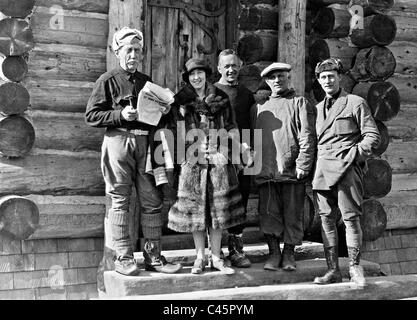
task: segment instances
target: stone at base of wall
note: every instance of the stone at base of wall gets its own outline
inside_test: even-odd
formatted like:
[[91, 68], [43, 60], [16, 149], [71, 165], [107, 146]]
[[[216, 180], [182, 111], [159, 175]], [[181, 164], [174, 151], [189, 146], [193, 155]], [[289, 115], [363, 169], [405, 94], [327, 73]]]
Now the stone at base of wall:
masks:
[[413, 228], [411, 229], [396, 229], [384, 231], [384, 236], [372, 242], [364, 242], [362, 258], [369, 261], [375, 262], [380, 264], [382, 272], [387, 275], [396, 275], [417, 274], [417, 228]]

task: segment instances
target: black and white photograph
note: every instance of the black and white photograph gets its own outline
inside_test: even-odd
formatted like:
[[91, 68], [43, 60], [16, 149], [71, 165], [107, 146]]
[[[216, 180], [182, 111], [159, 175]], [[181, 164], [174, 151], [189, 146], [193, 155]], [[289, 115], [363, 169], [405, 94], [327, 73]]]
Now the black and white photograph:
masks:
[[[303, 301], [417, 300], [417, 0], [0, 0], [0, 301], [59, 300], [95, 303], [129, 301], [129, 308], [146, 309], [157, 319], [263, 319], [277, 312], [281, 303], [289, 303], [290, 310], [331, 315], [326, 306], [303, 305]], [[355, 307], [346, 306], [346, 313], [359, 314]]]

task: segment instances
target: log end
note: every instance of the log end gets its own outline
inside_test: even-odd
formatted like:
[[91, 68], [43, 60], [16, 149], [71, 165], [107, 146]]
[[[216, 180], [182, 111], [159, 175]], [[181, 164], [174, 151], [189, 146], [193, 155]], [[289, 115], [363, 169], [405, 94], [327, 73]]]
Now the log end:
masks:
[[374, 241], [382, 236], [386, 228], [387, 224], [387, 215], [382, 205], [379, 201], [373, 199], [363, 200], [362, 209], [361, 224], [363, 235], [363, 241]]
[[392, 183], [392, 169], [387, 161], [381, 159], [373, 158], [367, 160], [368, 169], [363, 178], [364, 182], [364, 198], [381, 198], [387, 195], [391, 191]]
[[25, 156], [29, 152], [33, 146], [35, 139], [35, 132], [33, 127], [31, 123], [25, 118], [21, 116], [14, 115], [7, 117], [3, 118], [0, 122], [0, 155], [11, 158], [16, 158]]
[[32, 235], [39, 225], [39, 211], [37, 205], [33, 202], [23, 197], [11, 195], [13, 196], [7, 196], [0, 198], [0, 234], [15, 240], [23, 240]]

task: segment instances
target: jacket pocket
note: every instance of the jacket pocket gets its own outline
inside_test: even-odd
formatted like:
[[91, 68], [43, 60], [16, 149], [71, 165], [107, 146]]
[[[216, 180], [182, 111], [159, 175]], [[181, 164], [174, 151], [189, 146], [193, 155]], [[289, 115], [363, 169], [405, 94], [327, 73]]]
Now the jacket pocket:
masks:
[[350, 134], [356, 132], [358, 128], [356, 123], [352, 117], [345, 117], [343, 118], [339, 118], [335, 119], [335, 134], [338, 135], [343, 135]]

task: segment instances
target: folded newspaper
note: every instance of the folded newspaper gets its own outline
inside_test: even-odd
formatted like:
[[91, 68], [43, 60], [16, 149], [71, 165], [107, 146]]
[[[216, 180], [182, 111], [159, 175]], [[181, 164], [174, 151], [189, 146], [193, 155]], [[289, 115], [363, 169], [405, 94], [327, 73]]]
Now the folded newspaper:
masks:
[[171, 90], [167, 88], [163, 88], [155, 84], [147, 81], [142, 90], [140, 91], [137, 104], [138, 121], [146, 123], [154, 126], [158, 124], [162, 115], [167, 114], [170, 110], [170, 106], [174, 101], [174, 94]]

